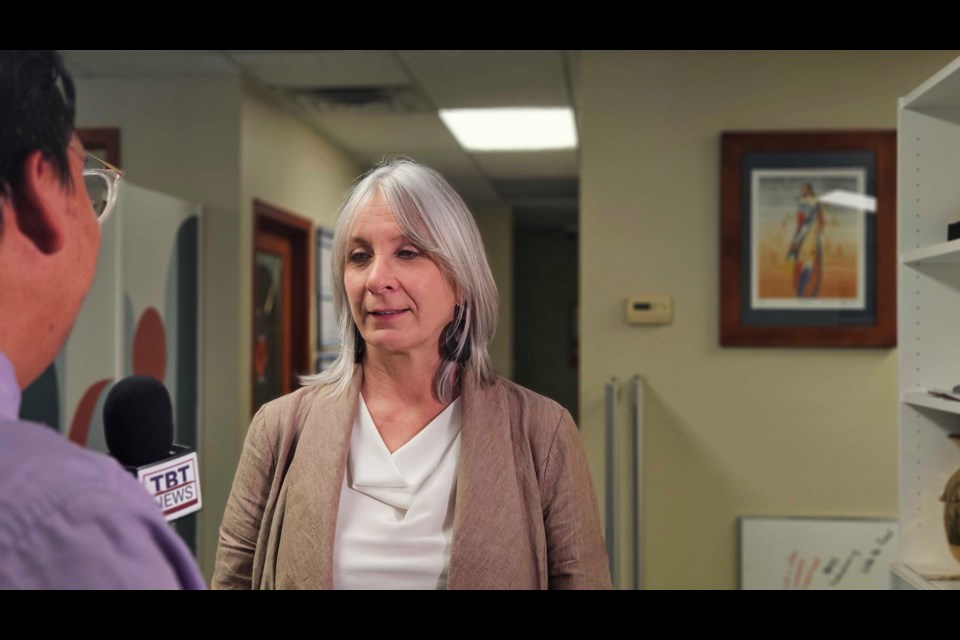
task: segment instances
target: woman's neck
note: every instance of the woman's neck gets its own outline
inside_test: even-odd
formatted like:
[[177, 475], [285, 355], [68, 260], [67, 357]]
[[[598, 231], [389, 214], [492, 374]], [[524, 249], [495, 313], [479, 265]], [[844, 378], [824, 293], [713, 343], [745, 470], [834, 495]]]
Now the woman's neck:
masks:
[[434, 379], [441, 362], [439, 356], [419, 359], [407, 355], [393, 354], [385, 357], [370, 349], [364, 358], [361, 391], [368, 411], [388, 451], [393, 453], [411, 439], [440, 414], [447, 407], [434, 396]]
[[364, 358], [361, 391], [365, 397], [376, 396], [384, 400], [401, 400], [405, 403], [410, 402], [423, 403], [425, 407], [438, 402], [433, 393], [434, 379], [441, 362], [439, 355], [419, 357], [415, 354], [382, 354], [374, 350], [368, 350]]

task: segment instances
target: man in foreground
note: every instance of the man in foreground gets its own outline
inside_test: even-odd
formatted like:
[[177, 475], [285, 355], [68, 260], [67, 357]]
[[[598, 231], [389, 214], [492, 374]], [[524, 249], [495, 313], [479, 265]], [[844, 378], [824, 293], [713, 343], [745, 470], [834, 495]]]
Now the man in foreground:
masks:
[[100, 241], [100, 225], [111, 211], [120, 175], [111, 167], [85, 176], [86, 151], [74, 133], [75, 106], [73, 81], [54, 51], [0, 51], [0, 588], [204, 588], [203, 580], [186, 545], [164, 520], [149, 494], [111, 458], [78, 447], [47, 427], [17, 419], [22, 391], [47, 368], [64, 343], [94, 278]]

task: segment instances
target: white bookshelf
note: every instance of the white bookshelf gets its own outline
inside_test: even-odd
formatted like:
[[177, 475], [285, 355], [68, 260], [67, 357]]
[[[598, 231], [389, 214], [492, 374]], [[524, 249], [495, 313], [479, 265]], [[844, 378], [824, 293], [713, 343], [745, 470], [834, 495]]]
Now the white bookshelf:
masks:
[[947, 241], [947, 223], [960, 212], [960, 58], [900, 100], [898, 112], [898, 188], [899, 238], [898, 340], [900, 360], [900, 561], [892, 566], [893, 583], [896, 588], [960, 590], [960, 580], [948, 579], [960, 575], [960, 564], [950, 554], [943, 525], [943, 503], [939, 500], [947, 480], [960, 466], [960, 450], [946, 438], [951, 433], [960, 433], [960, 403], [926, 394], [928, 386], [948, 390], [960, 384], [960, 241]]

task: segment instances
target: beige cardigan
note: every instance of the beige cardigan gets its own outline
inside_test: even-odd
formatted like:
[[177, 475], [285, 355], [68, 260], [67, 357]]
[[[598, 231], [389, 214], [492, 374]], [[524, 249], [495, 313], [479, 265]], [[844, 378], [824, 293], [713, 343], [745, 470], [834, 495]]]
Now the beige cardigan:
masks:
[[[466, 375], [462, 389], [463, 417], [448, 583], [450, 589], [610, 588], [610, 579], [595, 497], [578, 431], [570, 414], [555, 402], [503, 379], [483, 388]], [[304, 388], [263, 406], [252, 420], [221, 526], [212, 588], [331, 588], [335, 525], [362, 373], [359, 366], [347, 392], [334, 399], [323, 398], [317, 387]]]

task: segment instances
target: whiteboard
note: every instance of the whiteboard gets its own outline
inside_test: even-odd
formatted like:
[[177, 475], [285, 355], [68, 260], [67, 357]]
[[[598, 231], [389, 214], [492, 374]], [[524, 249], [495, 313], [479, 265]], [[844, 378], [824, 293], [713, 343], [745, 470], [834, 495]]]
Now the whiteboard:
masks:
[[741, 517], [739, 522], [740, 536], [740, 589], [814, 589], [818, 590], [889, 589], [891, 585], [889, 565], [899, 559], [898, 523], [891, 519], [777, 517]]

